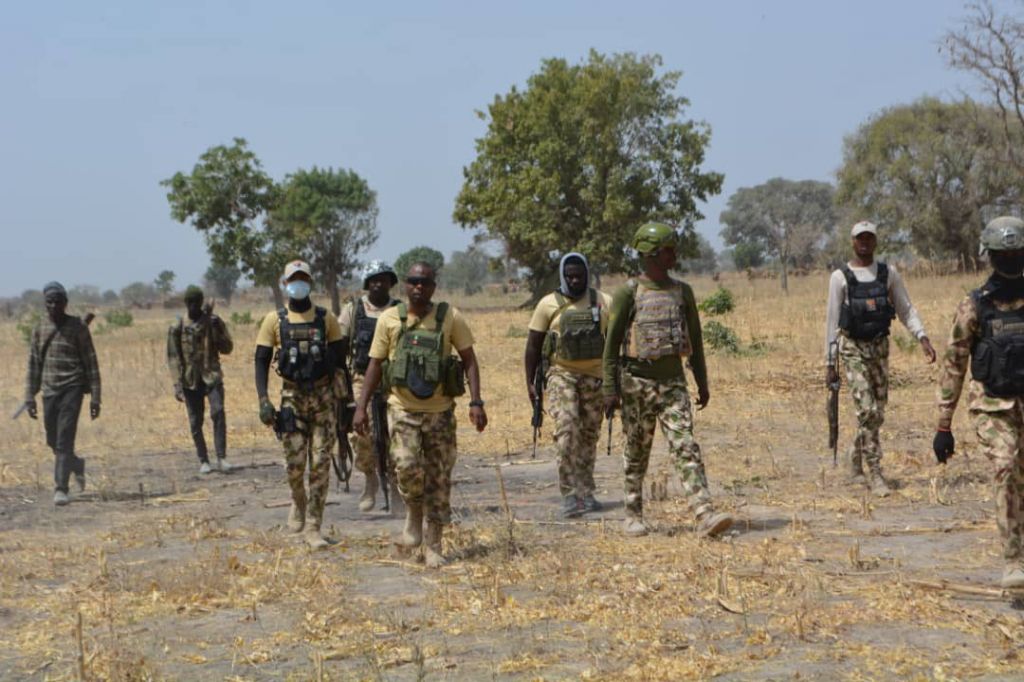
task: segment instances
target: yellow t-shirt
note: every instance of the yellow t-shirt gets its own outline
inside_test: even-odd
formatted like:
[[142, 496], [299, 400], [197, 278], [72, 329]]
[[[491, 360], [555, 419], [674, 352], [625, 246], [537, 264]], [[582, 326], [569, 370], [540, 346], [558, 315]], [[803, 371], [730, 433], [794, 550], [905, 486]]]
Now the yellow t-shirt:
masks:
[[[558, 333], [561, 319], [560, 306], [554, 292], [542, 298], [537, 304], [529, 324], [529, 330], [545, 333], [551, 331]], [[602, 357], [586, 360], [567, 360], [558, 358], [557, 354], [551, 358], [554, 365], [576, 373], [599, 378], [603, 376]], [[610, 296], [598, 290], [597, 295], [597, 304], [599, 308], [601, 333], [607, 334], [608, 316], [612, 300]], [[566, 310], [590, 311], [590, 297], [588, 293], [569, 305]], [[568, 302], [568, 298], [563, 298], [563, 302]]]
[[[267, 314], [260, 325], [257, 337], [256, 345], [275, 348], [280, 346], [280, 322], [276, 310]], [[327, 342], [331, 343], [343, 339], [337, 318], [328, 311], [325, 320]], [[315, 320], [315, 306], [311, 306], [309, 310], [302, 312], [298, 312], [288, 309], [288, 319], [292, 323], [307, 323]]]
[[[369, 357], [380, 360], [393, 360], [397, 352], [401, 327], [398, 305], [386, 310], [380, 314], [369, 353]], [[452, 397], [443, 395], [439, 384], [431, 398], [421, 399], [416, 397], [405, 387], [392, 386], [389, 401], [390, 405], [412, 412], [440, 413], [453, 408], [454, 402]], [[450, 306], [442, 324], [443, 340], [442, 356], [448, 356], [453, 350], [462, 351], [472, 346], [474, 341], [471, 331], [464, 317], [456, 308]], [[415, 325], [427, 330], [436, 330], [436, 302], [422, 323], [410, 310], [406, 323], [406, 329], [411, 328]]]

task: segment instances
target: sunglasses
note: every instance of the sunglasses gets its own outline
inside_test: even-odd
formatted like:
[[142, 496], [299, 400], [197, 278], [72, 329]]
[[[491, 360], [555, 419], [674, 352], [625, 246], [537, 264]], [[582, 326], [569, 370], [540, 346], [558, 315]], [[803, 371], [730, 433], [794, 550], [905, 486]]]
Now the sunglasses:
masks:
[[426, 277], [407, 277], [405, 281], [411, 286], [429, 286], [435, 283], [433, 279]]

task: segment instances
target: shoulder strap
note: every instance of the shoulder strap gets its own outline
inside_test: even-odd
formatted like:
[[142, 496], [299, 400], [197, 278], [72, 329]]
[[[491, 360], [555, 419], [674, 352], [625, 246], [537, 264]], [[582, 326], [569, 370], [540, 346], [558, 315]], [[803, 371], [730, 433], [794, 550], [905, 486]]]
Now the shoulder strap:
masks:
[[54, 329], [47, 337], [42, 344], [40, 352], [40, 369], [42, 366], [49, 348], [52, 342], [60, 329], [60, 326], [55, 325]]
[[437, 305], [435, 313], [436, 327], [436, 331], [441, 331], [443, 323], [448, 311], [449, 305], [447, 302], [442, 302]]
[[879, 261], [877, 264], [877, 273], [876, 277], [877, 281], [887, 288], [888, 286], [888, 281], [889, 269], [886, 263]]
[[847, 283], [847, 296], [849, 296], [849, 290], [857, 286], [858, 285], [858, 281], [851, 268], [845, 263], [840, 269]]
[[363, 318], [367, 317], [362, 297], [355, 298], [354, 319], [357, 321]]
[[592, 320], [597, 325], [600, 321], [600, 315], [598, 303], [597, 291], [593, 288], [589, 288], [589, 295]]

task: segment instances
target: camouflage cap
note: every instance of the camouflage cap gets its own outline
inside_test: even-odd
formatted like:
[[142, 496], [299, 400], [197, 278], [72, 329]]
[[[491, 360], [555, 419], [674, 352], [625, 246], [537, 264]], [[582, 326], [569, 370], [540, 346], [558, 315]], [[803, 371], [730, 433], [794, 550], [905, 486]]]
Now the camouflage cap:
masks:
[[393, 268], [386, 262], [382, 260], [376, 259], [366, 264], [362, 271], [363, 283], [363, 288], [367, 289], [369, 285], [369, 280], [372, 278], [382, 274], [386, 274], [390, 275], [391, 282], [391, 286], [398, 284], [398, 277]]
[[656, 222], [650, 222], [641, 226], [636, 232], [632, 241], [632, 247], [642, 255], [648, 255], [654, 253], [664, 246], [675, 246], [679, 239], [674, 229], [667, 224]]
[[184, 293], [183, 299], [185, 303], [197, 300], [201, 302], [204, 298], [204, 294], [202, 289], [195, 285], [189, 285], [186, 289]]
[[1004, 251], [1024, 249], [1024, 221], [1019, 218], [1010, 216], [1001, 216], [990, 221], [985, 227], [980, 238], [981, 254], [992, 251]]
[[295, 275], [302, 272], [308, 276], [312, 277], [310, 266], [305, 262], [301, 260], [293, 260], [286, 265], [283, 276], [283, 280], [287, 282]]

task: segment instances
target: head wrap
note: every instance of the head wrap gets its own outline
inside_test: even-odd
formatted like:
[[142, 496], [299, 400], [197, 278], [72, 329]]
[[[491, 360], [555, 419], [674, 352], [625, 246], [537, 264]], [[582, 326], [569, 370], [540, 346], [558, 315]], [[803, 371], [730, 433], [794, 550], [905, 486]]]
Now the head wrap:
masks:
[[590, 276], [589, 264], [585, 256], [577, 252], [571, 252], [566, 254], [561, 258], [559, 266], [559, 275], [560, 285], [559, 289], [562, 294], [568, 296], [572, 296], [569, 289], [564, 273], [566, 265], [574, 261], [579, 262], [583, 267], [585, 271], [585, 280], [589, 288]]
[[51, 281], [44, 285], [43, 290], [44, 297], [54, 294], [58, 294], [67, 300], [67, 293], [63, 285], [56, 281]]

